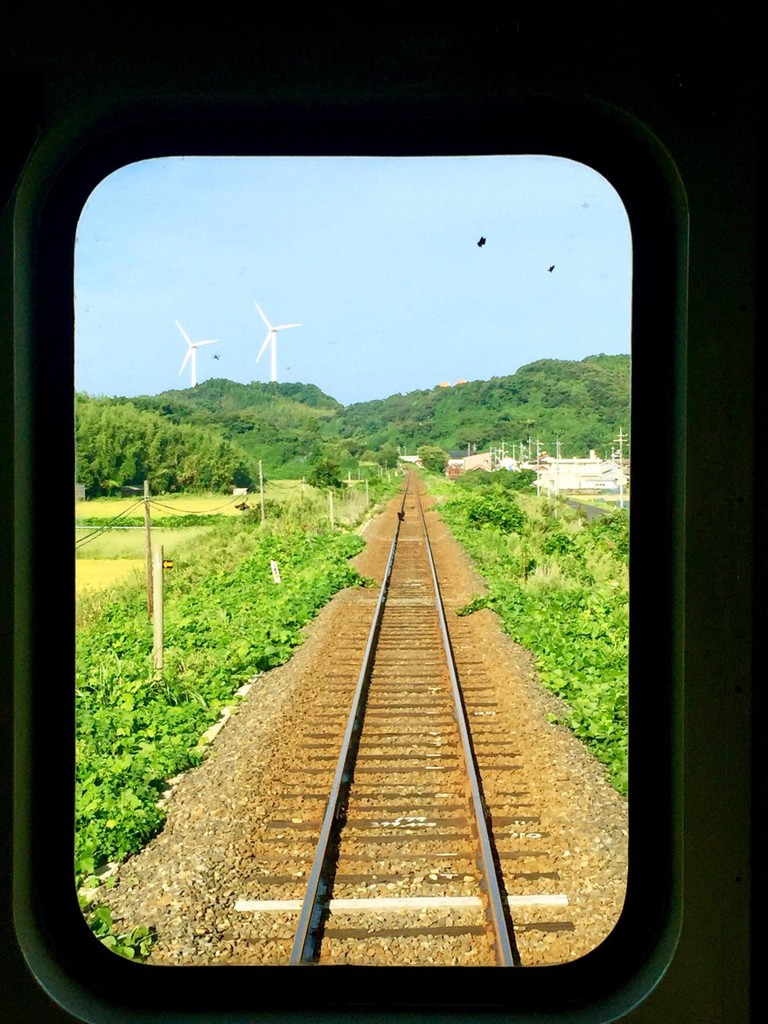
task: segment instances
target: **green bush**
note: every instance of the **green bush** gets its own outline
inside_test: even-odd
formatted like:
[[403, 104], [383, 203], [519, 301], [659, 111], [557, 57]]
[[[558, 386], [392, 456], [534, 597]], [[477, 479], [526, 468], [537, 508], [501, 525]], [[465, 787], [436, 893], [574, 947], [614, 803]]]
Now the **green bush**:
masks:
[[[608, 769], [615, 788], [623, 794], [627, 791], [629, 598], [627, 573], [628, 517], [626, 513], [611, 514], [581, 527], [563, 503], [527, 497], [518, 536], [505, 531], [496, 495], [480, 489], [441, 504], [441, 515], [470, 554], [487, 582], [488, 595], [467, 605], [465, 614], [482, 607], [492, 607], [513, 639], [534, 653], [541, 681], [565, 701], [568, 709], [562, 719]], [[477, 529], [492, 524], [496, 529]]]
[[526, 523], [527, 517], [512, 496], [495, 488], [492, 493], [484, 492], [472, 497], [467, 506], [466, 514], [467, 522], [475, 527], [490, 526], [495, 527], [503, 533], [520, 532]]

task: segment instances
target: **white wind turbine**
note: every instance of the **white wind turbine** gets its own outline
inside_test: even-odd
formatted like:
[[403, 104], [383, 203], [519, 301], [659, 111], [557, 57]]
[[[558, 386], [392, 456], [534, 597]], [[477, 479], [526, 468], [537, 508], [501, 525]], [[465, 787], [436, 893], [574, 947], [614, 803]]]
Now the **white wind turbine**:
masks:
[[301, 324], [297, 323], [286, 324], [277, 326], [272, 326], [258, 303], [254, 303], [258, 311], [268, 328], [268, 333], [257, 356], [257, 363], [269, 344], [271, 343], [271, 381], [277, 382], [277, 333], [281, 330], [301, 326]]
[[196, 356], [197, 348], [203, 345], [217, 343], [217, 340], [208, 340], [195, 342], [193, 343], [179, 322], [175, 321], [176, 324], [188, 345], [188, 350], [179, 370], [179, 376], [181, 375], [188, 361], [191, 361], [191, 386], [195, 387], [197, 382], [196, 367]]

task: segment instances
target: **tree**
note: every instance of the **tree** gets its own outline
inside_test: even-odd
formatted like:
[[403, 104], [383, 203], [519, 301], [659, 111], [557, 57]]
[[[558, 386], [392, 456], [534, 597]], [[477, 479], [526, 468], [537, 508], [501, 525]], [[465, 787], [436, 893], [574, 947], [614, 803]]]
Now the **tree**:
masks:
[[425, 469], [436, 474], [441, 474], [445, 472], [449, 457], [448, 453], [438, 446], [432, 445], [421, 445], [417, 450], [417, 454]]
[[247, 486], [250, 480], [242, 449], [225, 438], [220, 428], [186, 423], [176, 424], [153, 412], [142, 410], [129, 402], [78, 396], [76, 407], [76, 444], [78, 481], [84, 484], [90, 496], [111, 491], [123, 485], [141, 486], [146, 478], [155, 493], [182, 489], [224, 491], [233, 485]]
[[388, 441], [380, 446], [376, 455], [376, 461], [382, 466], [392, 467], [396, 464], [398, 454], [396, 445]]
[[340, 463], [331, 455], [321, 455], [314, 462], [307, 476], [307, 482], [312, 486], [323, 488], [331, 487], [336, 488], [341, 488], [341, 474]]

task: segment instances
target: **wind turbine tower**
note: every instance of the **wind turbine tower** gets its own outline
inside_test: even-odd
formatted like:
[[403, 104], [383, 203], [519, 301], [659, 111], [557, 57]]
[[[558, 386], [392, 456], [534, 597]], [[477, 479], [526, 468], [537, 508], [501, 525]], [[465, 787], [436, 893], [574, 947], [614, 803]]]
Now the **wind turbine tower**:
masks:
[[277, 382], [277, 333], [281, 330], [301, 326], [301, 323], [293, 323], [275, 326], [271, 325], [258, 303], [254, 303], [257, 309], [268, 329], [267, 334], [257, 356], [257, 363], [265, 351], [267, 346], [271, 344], [271, 382]]
[[188, 349], [180, 368], [179, 373], [180, 377], [188, 361], [191, 361], [191, 386], [195, 387], [197, 382], [196, 367], [196, 355], [198, 347], [209, 344], [217, 343], [217, 340], [206, 340], [193, 343], [179, 322], [175, 321], [176, 324], [187, 343]]

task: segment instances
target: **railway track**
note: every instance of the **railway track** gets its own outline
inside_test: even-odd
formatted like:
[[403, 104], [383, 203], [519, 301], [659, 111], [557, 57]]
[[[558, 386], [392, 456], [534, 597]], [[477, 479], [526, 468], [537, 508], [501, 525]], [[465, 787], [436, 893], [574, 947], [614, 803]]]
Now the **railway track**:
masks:
[[[332, 964], [344, 963], [520, 965], [515, 932], [516, 910], [531, 905], [561, 905], [565, 897], [551, 892], [541, 896], [509, 891], [508, 880], [518, 877], [522, 860], [533, 858], [540, 869], [538, 818], [511, 781], [520, 767], [506, 724], [496, 720], [495, 699], [475, 680], [469, 685], [469, 710], [453, 655], [416, 479], [405, 488], [381, 592], [350, 618], [338, 639], [336, 665], [322, 667], [323, 684], [295, 720], [290, 748], [276, 752], [271, 774], [283, 774], [280, 795], [263, 812], [259, 834], [248, 836], [244, 893], [234, 902], [237, 915], [253, 915], [251, 942], [271, 946], [271, 962]], [[493, 822], [483, 786], [492, 789]], [[533, 877], [557, 878], [556, 872], [538, 872]]]

